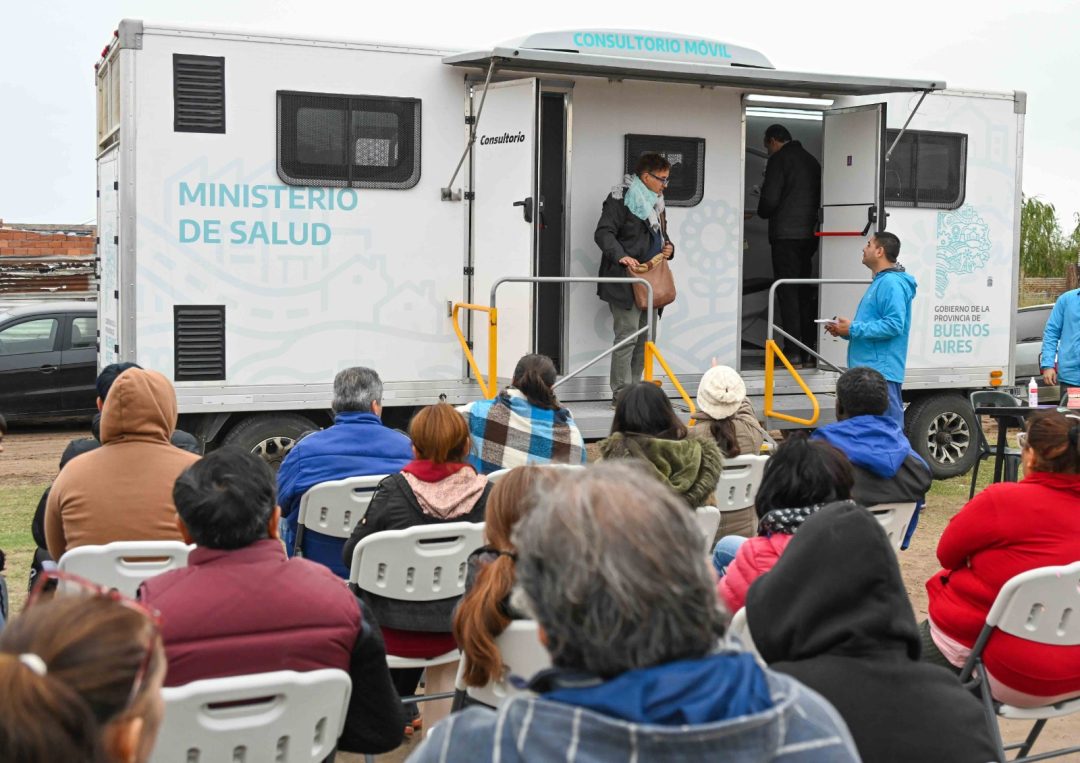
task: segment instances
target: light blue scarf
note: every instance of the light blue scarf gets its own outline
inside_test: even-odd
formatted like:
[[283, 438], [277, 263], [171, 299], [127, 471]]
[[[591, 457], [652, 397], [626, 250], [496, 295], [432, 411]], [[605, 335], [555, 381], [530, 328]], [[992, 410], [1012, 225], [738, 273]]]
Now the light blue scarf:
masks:
[[648, 220], [652, 216], [655, 220], [656, 215], [654, 211], [659, 195], [648, 189], [636, 174], [630, 181], [624, 192], [623, 201], [632, 214], [642, 220]]

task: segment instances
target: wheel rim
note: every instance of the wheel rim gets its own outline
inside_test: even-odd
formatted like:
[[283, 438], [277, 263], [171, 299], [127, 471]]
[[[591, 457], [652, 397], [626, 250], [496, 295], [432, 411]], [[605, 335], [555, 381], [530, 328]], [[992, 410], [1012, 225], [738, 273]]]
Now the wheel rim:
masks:
[[933, 460], [942, 465], [955, 465], [962, 461], [971, 444], [971, 430], [966, 420], [961, 414], [951, 411], [946, 411], [935, 417], [929, 425], [927, 436], [927, 451]]
[[251, 452], [264, 460], [276, 470], [290, 450], [294, 447], [296, 442], [295, 438], [284, 436], [276, 436], [262, 440], [253, 447]]

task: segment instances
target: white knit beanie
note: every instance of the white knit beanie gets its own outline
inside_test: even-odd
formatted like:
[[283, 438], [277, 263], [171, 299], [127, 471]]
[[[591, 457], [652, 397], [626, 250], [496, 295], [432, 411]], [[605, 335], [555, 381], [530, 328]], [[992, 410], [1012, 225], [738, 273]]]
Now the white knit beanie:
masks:
[[739, 374], [728, 366], [719, 365], [710, 368], [703, 376], [699, 384], [696, 401], [699, 408], [713, 419], [719, 420], [728, 418], [736, 412], [746, 396], [745, 384]]

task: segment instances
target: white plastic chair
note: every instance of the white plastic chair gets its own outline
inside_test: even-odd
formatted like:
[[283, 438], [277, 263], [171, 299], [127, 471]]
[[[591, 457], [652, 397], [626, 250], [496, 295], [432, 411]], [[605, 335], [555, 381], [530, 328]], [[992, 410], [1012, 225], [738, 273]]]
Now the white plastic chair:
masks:
[[335, 538], [349, 538], [355, 525], [362, 519], [379, 484], [388, 475], [372, 475], [318, 483], [303, 494], [299, 508], [297, 532], [294, 547], [294, 555], [301, 555], [302, 542], [305, 528]]
[[753, 506], [762, 479], [764, 468], [769, 456], [757, 455], [742, 455], [729, 459], [725, 459], [716, 490], [716, 506], [721, 512], [741, 510]]
[[894, 550], [899, 551], [903, 542], [908, 527], [915, 512], [916, 503], [898, 503], [876, 504], [868, 509], [882, 525]]
[[492, 707], [498, 707], [508, 699], [521, 694], [529, 694], [528, 690], [515, 687], [508, 679], [512, 675], [528, 679], [540, 671], [551, 666], [550, 656], [539, 640], [537, 622], [529, 620], [511, 621], [504, 632], [495, 639], [504, 667], [504, 676], [482, 687], [469, 687], [464, 684], [465, 657], [461, 659], [455, 684], [457, 690], [463, 691], [472, 699]]
[[[1021, 639], [1037, 643], [1080, 648], [1080, 561], [1068, 565], [1039, 568], [1016, 575], [1003, 585], [986, 617], [985, 624], [960, 675], [967, 688], [978, 688], [987, 720], [1000, 751], [1000, 760], [1005, 761], [1005, 750], [1018, 750], [1016, 761], [1031, 760], [1068, 755], [1080, 752], [1080, 745], [1027, 757], [1047, 720], [1080, 712], [1080, 696], [1040, 707], [1022, 708], [999, 703], [993, 700], [985, 678], [982, 654], [995, 631], [1000, 631]], [[1024, 742], [1003, 746], [996, 718], [1036, 721]]]
[[[119, 541], [100, 546], [94, 545], [82, 546], [69, 550], [62, 555], [58, 563], [59, 570], [77, 575], [98, 584], [118, 591], [125, 596], [134, 597], [140, 584], [145, 580], [162, 573], [187, 566], [188, 554], [195, 548], [178, 541]], [[62, 594], [64, 586], [60, 585], [57, 590]]]
[[753, 641], [747, 619], [746, 610], [744, 606], [734, 614], [728, 627], [728, 635], [738, 640], [744, 651], [753, 655], [757, 662], [763, 665], [765, 664], [758, 651]]
[[[362, 539], [354, 549], [349, 580], [362, 590], [383, 597], [403, 601], [428, 602], [458, 597], [464, 595], [468, 556], [483, 545], [483, 523], [454, 522], [414, 526], [408, 529], [376, 532]], [[460, 659], [460, 650], [453, 650], [431, 658], [408, 658], [387, 654], [387, 662], [390, 669], [409, 668], [424, 668], [451, 663]], [[404, 700], [408, 703], [449, 697], [451, 693]]]
[[[570, 471], [581, 471], [587, 468], [583, 465], [577, 464], [544, 464], [536, 466], [543, 468], [560, 469]], [[491, 473], [487, 475], [488, 479], [492, 484], [496, 483], [512, 470], [508, 468], [504, 468]]]
[[712, 549], [713, 542], [721, 521], [721, 512], [716, 506], [703, 506], [695, 509], [695, 518], [704, 535], [704, 540], [707, 555]]
[[192, 761], [248, 763], [271, 761], [278, 763], [313, 763], [325, 759], [335, 747], [344, 727], [346, 711], [351, 692], [351, 682], [348, 674], [339, 669], [324, 669], [307, 672], [284, 671], [202, 680], [177, 687], [163, 689], [165, 716], [150, 763], [188, 763]]

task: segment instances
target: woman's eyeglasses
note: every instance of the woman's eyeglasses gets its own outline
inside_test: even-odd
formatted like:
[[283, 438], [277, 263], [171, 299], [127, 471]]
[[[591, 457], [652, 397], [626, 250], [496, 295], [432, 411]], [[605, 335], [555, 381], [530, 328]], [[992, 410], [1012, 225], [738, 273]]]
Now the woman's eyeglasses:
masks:
[[647, 172], [648, 175], [666, 187], [670, 184], [670, 177], [661, 177], [656, 175], [651, 172]]
[[147, 675], [156, 644], [161, 639], [160, 626], [160, 614], [137, 601], [123, 595], [115, 589], [110, 589], [79, 576], [57, 570], [49, 570], [40, 574], [26, 602], [24, 611], [44, 601], [48, 601], [57, 596], [65, 597], [78, 596], [108, 599], [136, 612], [146, 620], [151, 627], [152, 634], [136, 674], [124, 709], [129, 708], [139, 694]]

